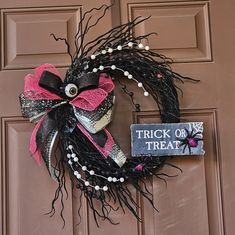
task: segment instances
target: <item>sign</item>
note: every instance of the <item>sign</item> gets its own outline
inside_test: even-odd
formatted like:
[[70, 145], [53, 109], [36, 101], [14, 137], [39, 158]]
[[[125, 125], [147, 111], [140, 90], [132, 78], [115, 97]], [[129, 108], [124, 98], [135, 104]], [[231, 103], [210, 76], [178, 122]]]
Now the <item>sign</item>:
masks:
[[135, 124], [131, 125], [131, 133], [132, 155], [133, 157], [140, 156], [161, 156], [184, 155], [204, 155], [205, 151], [203, 149], [203, 122], [189, 122], [187, 123], [172, 123], [150, 124]]

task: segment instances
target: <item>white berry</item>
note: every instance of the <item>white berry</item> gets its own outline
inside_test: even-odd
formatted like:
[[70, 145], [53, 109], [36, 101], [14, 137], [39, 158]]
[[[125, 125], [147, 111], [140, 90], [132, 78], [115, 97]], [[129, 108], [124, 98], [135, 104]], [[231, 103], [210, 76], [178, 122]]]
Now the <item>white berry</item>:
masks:
[[140, 81], [138, 84], [138, 87], [142, 87], [143, 85]]
[[147, 51], [151, 48], [149, 46], [145, 46], [145, 50], [147, 50]]
[[113, 181], [113, 178], [112, 177], [108, 177], [108, 181], [111, 182]]
[[126, 70], [124, 73], [125, 76], [128, 76], [129, 74], [128, 70], [127, 72]]
[[106, 54], [106, 50], [102, 50], [101, 54], [102, 52], [102, 54]]
[[146, 90], [144, 93], [144, 97], [145, 95], [147, 97], [149, 94]]
[[124, 182], [125, 179], [122, 177], [118, 180], [120, 180], [120, 182]]
[[67, 162], [71, 165], [72, 165], [72, 161], [70, 160]]
[[104, 66], [100, 65], [99, 68], [99, 70], [103, 70], [104, 68]]
[[93, 72], [95, 72], [95, 73], [99, 70], [97, 68], [93, 68]]
[[138, 47], [141, 49], [145, 46], [141, 43], [137, 45], [139, 46]]
[[96, 173], [92, 170], [88, 173], [90, 173], [90, 175], [94, 175]]
[[96, 189], [98, 191], [100, 188], [97, 184], [95, 187], [95, 191]]
[[118, 179], [114, 177], [113, 180], [113, 182], [116, 182], [117, 180]]
[[74, 159], [74, 162], [78, 162], [78, 157], [74, 157], [73, 161]]
[[130, 73], [128, 76], [128, 79], [132, 79], [133, 77]]
[[115, 64], [114, 66], [113, 64], [111, 67], [112, 70], [115, 70], [116, 68]]
[[74, 171], [74, 175], [78, 175], [78, 171]]
[[68, 146], [69, 149], [73, 149], [73, 146], [71, 145]]
[[128, 44], [129, 47], [132, 47], [133, 45], [132, 41], [131, 43], [130, 41]]
[[81, 174], [78, 174], [75, 176], [79, 179], [81, 179]]
[[71, 156], [72, 155], [68, 153], [67, 156], [67, 158], [70, 158]]
[[73, 157], [72, 158], [76, 157], [76, 154], [74, 153], [73, 152], [71, 156]]
[[91, 59], [93, 60], [97, 57], [95, 55], [91, 55]]
[[103, 188], [104, 191], [107, 191], [108, 189], [107, 185], [106, 187], [105, 185]]
[[109, 53], [112, 53], [113, 51], [112, 47], [111, 49], [110, 47], [108, 50]]
[[88, 181], [85, 181], [85, 186], [89, 186], [90, 185]]
[[87, 167], [86, 166], [82, 166], [82, 170], [85, 171], [87, 170]]
[[120, 44], [117, 48], [118, 50], [122, 50], [122, 46]]

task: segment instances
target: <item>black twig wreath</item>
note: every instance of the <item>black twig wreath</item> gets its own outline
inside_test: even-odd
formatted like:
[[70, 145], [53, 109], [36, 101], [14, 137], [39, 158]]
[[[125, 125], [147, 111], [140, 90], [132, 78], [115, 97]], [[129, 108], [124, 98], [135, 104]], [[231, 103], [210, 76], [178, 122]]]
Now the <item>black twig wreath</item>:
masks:
[[[178, 168], [167, 162], [165, 158], [147, 156], [127, 159], [118, 145], [105, 127], [111, 120], [111, 115], [114, 102], [114, 88], [113, 79], [120, 83], [124, 92], [131, 98], [135, 111], [140, 111], [140, 105], [135, 102], [134, 93], [129, 91], [125, 83], [125, 78], [136, 82], [138, 87], [142, 89], [144, 96], [152, 95], [159, 110], [162, 122], [167, 123], [180, 122], [180, 115], [177, 88], [174, 81], [194, 80], [172, 71], [169, 65], [172, 61], [164, 56], [150, 50], [149, 46], [143, 44], [152, 33], [140, 36], [133, 36], [132, 29], [149, 18], [138, 17], [132, 21], [118, 26], [101, 35], [94, 40], [86, 42], [86, 35], [100, 21], [111, 6], [104, 5], [99, 8], [94, 8], [84, 14], [79, 24], [75, 40], [76, 52], [74, 56], [70, 54], [72, 62], [66, 74], [64, 81], [62, 81], [57, 70], [51, 65], [47, 64], [36, 68], [34, 75], [27, 75], [25, 81], [25, 91], [20, 96], [21, 105], [23, 116], [37, 123], [30, 141], [30, 150], [38, 162], [41, 155], [51, 176], [59, 183], [52, 204], [51, 214], [55, 214], [55, 202], [61, 198], [62, 206], [61, 216], [63, 220], [63, 205], [64, 192], [68, 193], [65, 186], [65, 169], [68, 168], [74, 186], [86, 197], [98, 226], [97, 216], [116, 224], [109, 217], [110, 211], [115, 210], [121, 207], [124, 212], [127, 207], [140, 222], [141, 220], [136, 210], [138, 206], [129, 189], [128, 184], [133, 185], [138, 192], [151, 203], [154, 208], [152, 193], [148, 189], [143, 178], [150, 175], [160, 178], [168, 175], [158, 172], [165, 164]], [[92, 14], [96, 11], [103, 11], [102, 16], [92, 23]], [[53, 147], [57, 141], [61, 152], [60, 156], [53, 154]], [[70, 53], [69, 43], [63, 38], [58, 38], [52, 33], [55, 40], [64, 40]], [[100, 210], [95, 206], [95, 202], [100, 204]], [[113, 205], [118, 205], [115, 209]]]

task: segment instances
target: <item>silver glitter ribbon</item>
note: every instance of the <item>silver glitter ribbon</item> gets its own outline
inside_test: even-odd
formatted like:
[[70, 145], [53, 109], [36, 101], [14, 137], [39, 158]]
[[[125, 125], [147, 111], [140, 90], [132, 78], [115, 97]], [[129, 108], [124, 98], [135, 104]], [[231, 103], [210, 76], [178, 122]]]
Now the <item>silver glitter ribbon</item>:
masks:
[[107, 126], [112, 120], [112, 118], [113, 108], [115, 100], [115, 96], [113, 95], [109, 95], [99, 106], [98, 108], [92, 111], [82, 110], [84, 109], [79, 109], [74, 106], [73, 107], [74, 113], [79, 122], [83, 125], [85, 129], [89, 131], [90, 133], [94, 134], [98, 132]]
[[[79, 109], [74, 106], [73, 107], [74, 113], [79, 122], [80, 122], [87, 131], [93, 134], [97, 133], [108, 125], [112, 120], [113, 108], [114, 110], [115, 96], [111, 93], [98, 107], [98, 108], [92, 111], [82, 110], [84, 109]], [[121, 149], [118, 144], [114, 143], [111, 150], [108, 156], [120, 167], [122, 167], [126, 161], [127, 158]]]

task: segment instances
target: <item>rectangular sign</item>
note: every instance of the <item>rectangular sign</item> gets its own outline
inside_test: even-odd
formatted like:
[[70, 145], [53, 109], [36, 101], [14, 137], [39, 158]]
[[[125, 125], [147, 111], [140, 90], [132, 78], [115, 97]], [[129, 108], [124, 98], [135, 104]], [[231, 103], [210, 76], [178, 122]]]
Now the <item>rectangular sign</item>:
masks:
[[205, 151], [203, 149], [203, 122], [188, 122], [186, 123], [172, 123], [150, 124], [135, 124], [131, 125], [131, 133], [132, 155], [133, 157], [140, 156], [160, 156], [183, 155], [204, 155]]

